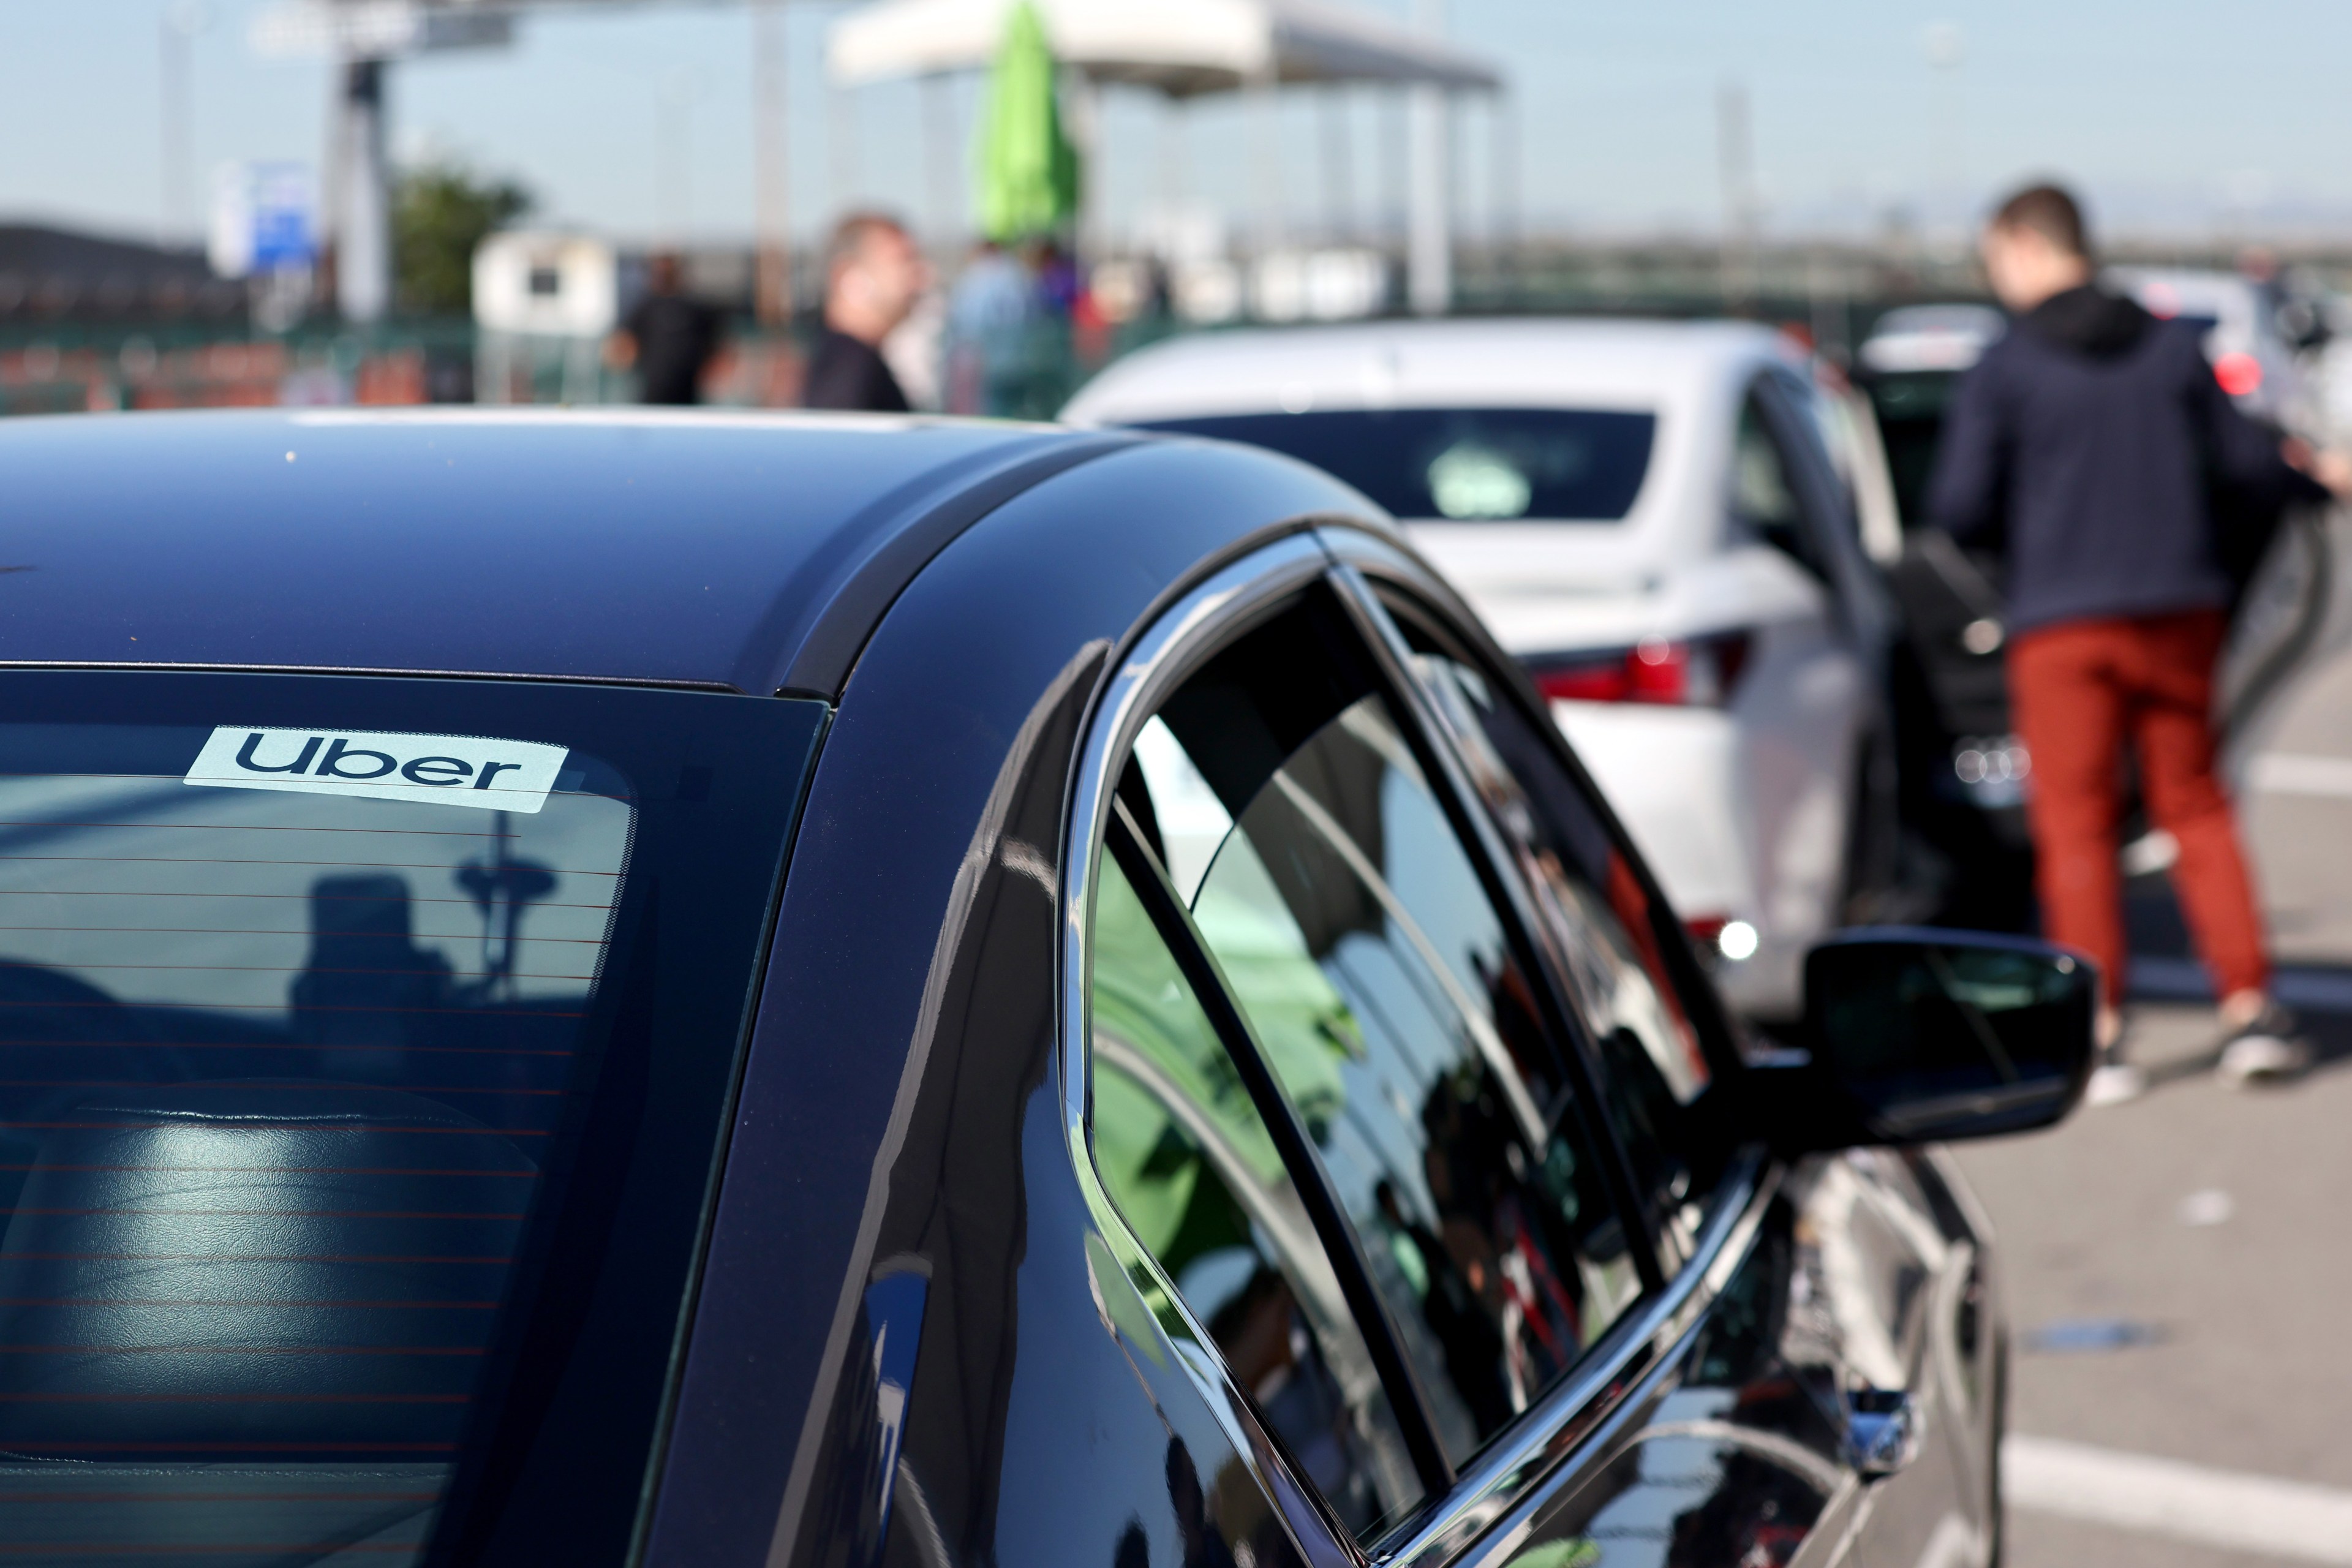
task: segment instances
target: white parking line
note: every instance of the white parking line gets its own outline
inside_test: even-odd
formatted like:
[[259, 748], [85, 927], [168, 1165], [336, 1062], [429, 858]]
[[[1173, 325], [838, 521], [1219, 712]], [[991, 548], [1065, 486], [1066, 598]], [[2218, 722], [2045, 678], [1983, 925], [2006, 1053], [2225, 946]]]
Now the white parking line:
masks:
[[2042, 1437], [2012, 1434], [2003, 1443], [2002, 1475], [2006, 1500], [2013, 1508], [2189, 1540], [2227, 1549], [2307, 1562], [2352, 1564], [2352, 1491], [2225, 1470]]
[[2267, 793], [2336, 798], [2352, 798], [2352, 758], [2268, 752], [2252, 758], [2247, 767], [2245, 783], [2249, 789]]

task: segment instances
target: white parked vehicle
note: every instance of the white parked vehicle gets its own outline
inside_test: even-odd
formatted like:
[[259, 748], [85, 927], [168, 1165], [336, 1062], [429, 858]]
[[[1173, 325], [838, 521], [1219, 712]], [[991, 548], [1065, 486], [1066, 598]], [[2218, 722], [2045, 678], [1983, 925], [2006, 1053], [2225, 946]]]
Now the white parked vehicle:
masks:
[[1252, 442], [1300, 457], [1348, 480], [1396, 515], [1528, 669], [1696, 936], [1717, 951], [1725, 991], [1758, 1016], [1792, 1016], [1801, 1004], [1801, 954], [1866, 893], [1891, 881], [1895, 827], [1885, 665], [1895, 618], [1881, 582], [1859, 544], [1850, 489], [1823, 440], [1834, 421], [1800, 353], [1773, 332], [1748, 324], [1499, 320], [1219, 333], [1174, 340], [1118, 361], [1064, 411], [1074, 423], [1150, 426]]

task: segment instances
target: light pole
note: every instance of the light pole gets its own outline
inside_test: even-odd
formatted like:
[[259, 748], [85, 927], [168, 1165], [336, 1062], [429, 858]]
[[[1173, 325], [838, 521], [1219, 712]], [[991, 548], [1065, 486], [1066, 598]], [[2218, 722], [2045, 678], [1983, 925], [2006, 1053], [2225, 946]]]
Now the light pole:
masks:
[[184, 242], [202, 226], [194, 204], [194, 163], [191, 55], [194, 38], [210, 25], [209, 9], [201, 0], [173, 0], [162, 12], [159, 33], [161, 87], [159, 95], [161, 201], [158, 244], [168, 246]]
[[756, 256], [755, 308], [759, 321], [771, 327], [790, 321], [793, 310], [790, 266], [787, 89], [789, 57], [786, 16], [782, 0], [754, 0], [754, 153]]
[[675, 67], [662, 74], [657, 90], [656, 184], [656, 222], [662, 243], [672, 247], [682, 245], [691, 226], [693, 209], [691, 138], [693, 107], [701, 85], [691, 67]]
[[1748, 97], [1743, 84], [1727, 80], [1719, 87], [1717, 100], [1719, 177], [1723, 202], [1720, 285], [1727, 310], [1737, 311], [1752, 304], [1755, 287], [1756, 226], [1751, 121]]
[[1964, 195], [1962, 70], [1966, 56], [1965, 34], [1956, 22], [1939, 21], [1929, 24], [1923, 34], [1923, 49], [1932, 75], [1931, 132], [1931, 195], [1948, 195], [1958, 200]]
[[[1415, 314], [1443, 315], [1451, 308], [1453, 291], [1450, 220], [1449, 89], [1436, 85], [1419, 85], [1411, 89], [1410, 110], [1408, 276], [1408, 300]], [[1415, 0], [1414, 17], [1422, 32], [1442, 37], [1445, 27], [1444, 0]]]

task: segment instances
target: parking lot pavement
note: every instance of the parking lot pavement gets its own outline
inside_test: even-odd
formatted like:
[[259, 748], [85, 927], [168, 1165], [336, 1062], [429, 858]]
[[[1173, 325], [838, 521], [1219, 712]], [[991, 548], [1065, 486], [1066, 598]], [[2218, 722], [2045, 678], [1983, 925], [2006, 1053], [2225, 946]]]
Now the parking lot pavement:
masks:
[[[2206, 1071], [2216, 1027], [2210, 1009], [2166, 1005], [2137, 1009], [2134, 1048], [2159, 1081], [2146, 1098], [2122, 1107], [2084, 1111], [2054, 1132], [1955, 1150], [1997, 1226], [2014, 1350], [2011, 1432], [2085, 1447], [2124, 1478], [2118, 1495], [2101, 1503], [2074, 1479], [2011, 1488], [2022, 1505], [2011, 1509], [2011, 1567], [2206, 1565], [2287, 1561], [2352, 1562], [2352, 1535], [2317, 1541], [2352, 1505], [2352, 1447], [2342, 1440], [2344, 1398], [2352, 1389], [2352, 1342], [2344, 1304], [2352, 1299], [2352, 1237], [2342, 1210], [2352, 1168], [2352, 1016], [2308, 1017], [2323, 1061], [2308, 1078], [2288, 1088], [2231, 1091]], [[2225, 1549], [2231, 1500], [2276, 1514], [2277, 1494], [2262, 1491], [2263, 1478], [2327, 1489], [2291, 1495], [2315, 1510], [2304, 1536], [2290, 1528], [2262, 1555]], [[2133, 1458], [2186, 1462], [2218, 1504], [2205, 1515], [2165, 1518], [2179, 1489], [2133, 1479]], [[2143, 1337], [2118, 1349], [2055, 1352], [2034, 1348], [2036, 1332], [2072, 1326], [2078, 1337], [2115, 1337], [2117, 1320]]]

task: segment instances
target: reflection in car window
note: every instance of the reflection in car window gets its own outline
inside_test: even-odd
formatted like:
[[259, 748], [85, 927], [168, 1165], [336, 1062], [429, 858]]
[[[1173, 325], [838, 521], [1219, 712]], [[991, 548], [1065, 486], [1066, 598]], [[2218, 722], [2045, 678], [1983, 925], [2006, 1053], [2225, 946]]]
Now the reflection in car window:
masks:
[[[719, 1084], [730, 1059], [783, 826], [715, 805], [790, 784], [666, 763], [665, 793], [695, 792], [750, 876], [706, 877], [673, 825], [621, 769], [582, 747], [396, 731], [521, 718], [531, 702], [483, 682], [140, 675], [79, 678], [61, 698], [15, 677], [12, 712], [42, 704], [51, 720], [0, 724], [0, 1534], [15, 1551], [89, 1561], [312, 1562], [344, 1546], [396, 1565], [423, 1551], [462, 1447], [496, 1430], [488, 1389], [521, 1352], [503, 1319], [522, 1256], [541, 1270], [568, 1268], [608, 1223], [568, 1195], [615, 1151], [580, 1131], [599, 1076], [633, 1074], [615, 994], [638, 995], [674, 1087], [695, 1079], [698, 1005], [626, 989], [657, 984], [638, 864], [651, 855], [713, 958], [664, 961], [719, 1001]], [[676, 1158], [656, 1138], [666, 1110], [633, 1113], [630, 1153]], [[722, 1105], [685, 1166], [697, 1204]], [[365, 731], [299, 726], [321, 708], [348, 713]], [[215, 723], [293, 709], [296, 729]], [[659, 1293], [660, 1265], [632, 1250], [626, 1265]], [[546, 1210], [559, 1210], [576, 1241], [547, 1242]], [[636, 1416], [620, 1392], [606, 1412], [617, 1435]], [[738, 715], [701, 698], [712, 729]], [[217, 788], [213, 756], [243, 773]], [[644, 1220], [694, 1226], [695, 1209]]]
[[1461, 1462], [1564, 1374], [1639, 1291], [1635, 1266], [1506, 928], [1386, 704], [1316, 643], [1333, 635], [1302, 613], [1258, 632], [1213, 662], [1162, 711], [1173, 745], [1138, 754], [1153, 805], [1210, 791], [1234, 815], [1192, 896], [1194, 916], [1292, 1107], [1318, 1152], [1431, 1403], [1442, 1447]]
[[1121, 868], [1106, 854], [1093, 916], [1091, 1075], [1093, 1153], [1107, 1191], [1139, 1241], [1153, 1255], [1303, 1470], [1349, 1529], [1362, 1539], [1419, 1500], [1422, 1490], [1367, 1343], [1348, 1306], [1311, 1219], [1242, 1078]]
[[1603, 522], [1623, 520], [1635, 502], [1649, 467], [1657, 420], [1651, 413], [1600, 410], [1465, 408], [1362, 410], [1215, 416], [1150, 422], [1146, 428], [1207, 436], [1269, 447], [1320, 467], [1353, 486], [1400, 518], [1468, 521], [1528, 520]]
[[1692, 1131], [1687, 1110], [1712, 1079], [1696, 1021], [1677, 989], [1662, 944], [1677, 940], [1669, 912], [1654, 906], [1622, 850], [1514, 706], [1500, 700], [1475, 666], [1445, 652], [1408, 616], [1404, 627], [1440, 719], [1534, 897], [1543, 936], [1602, 1056], [1604, 1101], [1671, 1265], [1688, 1256], [1722, 1157]]

